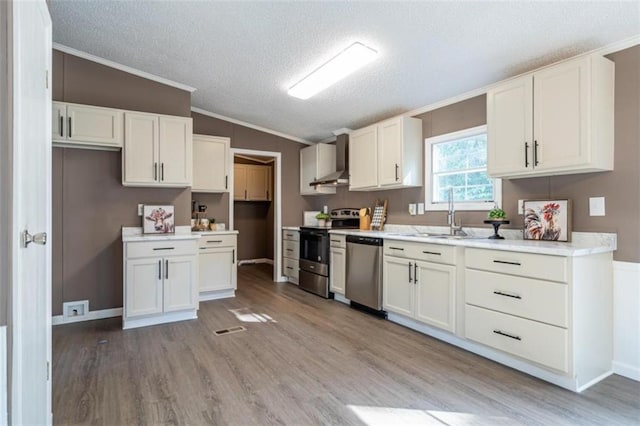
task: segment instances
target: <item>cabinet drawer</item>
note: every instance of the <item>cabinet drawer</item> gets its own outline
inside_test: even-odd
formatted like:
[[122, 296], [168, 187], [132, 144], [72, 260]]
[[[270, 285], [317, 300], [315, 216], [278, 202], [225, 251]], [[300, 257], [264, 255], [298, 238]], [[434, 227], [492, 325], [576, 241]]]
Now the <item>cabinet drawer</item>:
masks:
[[465, 272], [465, 303], [474, 305], [562, 327], [568, 327], [568, 284], [550, 282], [468, 269]]
[[283, 243], [283, 255], [285, 258], [298, 259], [299, 257], [299, 242], [297, 241], [284, 240]]
[[299, 231], [287, 230], [283, 230], [282, 236], [283, 240], [299, 241]]
[[465, 310], [466, 334], [467, 338], [500, 350], [563, 372], [568, 372], [568, 333], [566, 329], [553, 326], [477, 307], [466, 305]]
[[336, 235], [330, 234], [330, 247], [335, 248], [346, 248], [346, 236], [344, 235]]
[[182, 255], [193, 255], [197, 254], [197, 240], [179, 240], [177, 241], [164, 241], [142, 242], [132, 242], [126, 243], [126, 255], [127, 259], [150, 257], [158, 257]]
[[217, 247], [226, 247], [235, 246], [237, 238], [236, 235], [202, 235], [199, 241], [199, 245], [200, 249], [210, 248]]
[[420, 243], [406, 242], [402, 241], [386, 240], [384, 247], [384, 254], [386, 255], [418, 260], [423, 260], [436, 263], [455, 264], [456, 260], [456, 247], [452, 246], [436, 244]]
[[298, 260], [288, 258], [284, 258], [283, 261], [283, 274], [286, 276], [294, 278], [297, 280], [298, 279], [299, 271], [299, 264]]
[[493, 250], [467, 248], [465, 252], [465, 263], [467, 268], [477, 269], [546, 280], [562, 282], [568, 282], [568, 261], [567, 257]]

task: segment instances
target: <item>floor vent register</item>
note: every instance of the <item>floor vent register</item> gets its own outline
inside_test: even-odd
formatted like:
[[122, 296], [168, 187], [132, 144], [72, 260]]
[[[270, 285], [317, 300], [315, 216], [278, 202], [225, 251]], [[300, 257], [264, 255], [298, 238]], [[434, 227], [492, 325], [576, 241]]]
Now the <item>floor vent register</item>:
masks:
[[238, 332], [244, 331], [247, 329], [243, 326], [234, 326], [236, 327], [232, 327], [215, 331], [214, 334], [219, 336], [222, 335], [230, 334]]

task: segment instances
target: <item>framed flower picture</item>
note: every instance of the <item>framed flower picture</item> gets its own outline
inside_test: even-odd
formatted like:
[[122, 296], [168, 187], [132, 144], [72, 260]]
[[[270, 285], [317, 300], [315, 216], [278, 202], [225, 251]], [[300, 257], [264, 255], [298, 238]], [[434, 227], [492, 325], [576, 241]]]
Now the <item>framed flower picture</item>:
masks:
[[174, 205], [143, 205], [143, 234], [152, 234], [173, 233], [175, 232], [174, 219]]
[[567, 199], [562, 199], [558, 200], [524, 200], [524, 240], [540, 240], [569, 242], [571, 237], [571, 202]]

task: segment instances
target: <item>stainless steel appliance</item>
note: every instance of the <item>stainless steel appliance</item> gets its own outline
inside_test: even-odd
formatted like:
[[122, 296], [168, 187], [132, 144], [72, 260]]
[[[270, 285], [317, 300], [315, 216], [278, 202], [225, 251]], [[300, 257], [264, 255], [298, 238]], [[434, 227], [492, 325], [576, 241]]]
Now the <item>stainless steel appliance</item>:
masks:
[[381, 315], [386, 315], [382, 309], [382, 282], [383, 240], [378, 238], [348, 235], [346, 239], [347, 243], [346, 260], [346, 271], [345, 294], [346, 298], [351, 300], [352, 306], [357, 307], [363, 307], [372, 312]]
[[[301, 288], [325, 298], [332, 298], [333, 294], [329, 290], [329, 228], [325, 227], [308, 227], [302, 226], [300, 230], [299, 286]], [[359, 224], [359, 209], [342, 208], [344, 209], [333, 209], [330, 214], [332, 228], [358, 228]]]

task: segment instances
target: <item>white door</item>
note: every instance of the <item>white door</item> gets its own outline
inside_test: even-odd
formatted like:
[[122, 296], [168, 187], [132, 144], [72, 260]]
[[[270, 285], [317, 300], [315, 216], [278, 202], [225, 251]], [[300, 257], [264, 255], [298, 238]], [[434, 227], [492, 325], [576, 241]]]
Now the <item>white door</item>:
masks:
[[123, 112], [115, 109], [78, 105], [67, 105], [67, 117], [65, 127], [69, 141], [77, 141], [99, 145], [118, 147], [122, 147], [123, 131]]
[[308, 185], [313, 181], [322, 176], [317, 176], [317, 162], [318, 146], [311, 146], [300, 150], [300, 194], [313, 194], [316, 192], [314, 188]]
[[164, 267], [162, 258], [144, 258], [142, 259], [135, 259], [126, 261], [125, 315], [128, 318], [137, 316], [161, 313], [163, 309], [163, 292], [162, 281], [164, 273]]
[[35, 235], [42, 232], [50, 236], [51, 224], [51, 72], [51, 22], [45, 1], [15, 1], [8, 4], [12, 53], [10, 60], [13, 75], [10, 83], [13, 91], [12, 143], [13, 151], [12, 211], [11, 261], [12, 269], [11, 315], [9, 321], [12, 348], [10, 401], [11, 424], [48, 424], [52, 423], [50, 370], [51, 356], [51, 245], [39, 235], [37, 243], [30, 243], [25, 248], [21, 241], [25, 231]]
[[152, 114], [134, 113], [125, 113], [125, 137], [123, 151], [123, 184], [152, 184], [159, 181], [158, 147], [159, 140], [158, 129], [158, 116]]
[[394, 185], [401, 183], [402, 169], [402, 153], [403, 149], [402, 142], [402, 121], [401, 117], [382, 122], [378, 127], [378, 147], [379, 151], [378, 166], [378, 181], [381, 186], [390, 185]]
[[455, 331], [455, 267], [450, 265], [446, 265], [424, 262], [418, 262], [416, 277], [416, 299], [415, 318], [420, 321], [453, 332]]
[[377, 178], [377, 126], [373, 125], [353, 132], [350, 136], [349, 148], [350, 186], [350, 190], [357, 189], [376, 187], [378, 183]]
[[230, 141], [229, 138], [193, 135], [193, 173], [192, 192], [228, 192], [228, 162]]
[[198, 287], [197, 277], [196, 256], [177, 256], [175, 257], [169, 257], [164, 259], [164, 312], [168, 312], [196, 308]]
[[169, 185], [179, 185], [190, 186], [192, 179], [192, 149], [193, 145], [192, 138], [192, 118], [160, 117], [159, 122], [160, 135], [159, 144], [160, 182]]
[[508, 82], [487, 92], [487, 135], [488, 139], [487, 156], [487, 164], [488, 174], [493, 177], [508, 176], [532, 170], [533, 166], [533, 78], [530, 74]]
[[235, 289], [236, 285], [235, 275], [236, 269], [234, 261], [234, 256], [235, 252], [233, 247], [224, 247], [220, 248], [209, 248], [199, 254], [199, 292]]
[[407, 260], [390, 257], [385, 257], [383, 269], [383, 305], [386, 310], [407, 316], [412, 318], [414, 311], [414, 287], [413, 278], [414, 272], [413, 263]]
[[66, 104], [59, 102], [52, 102], [52, 132], [51, 136], [53, 140], [66, 140], [67, 131], [66, 122]]
[[330, 248], [330, 290], [333, 292], [339, 293], [344, 295], [345, 291], [346, 258], [346, 250], [343, 248]]

